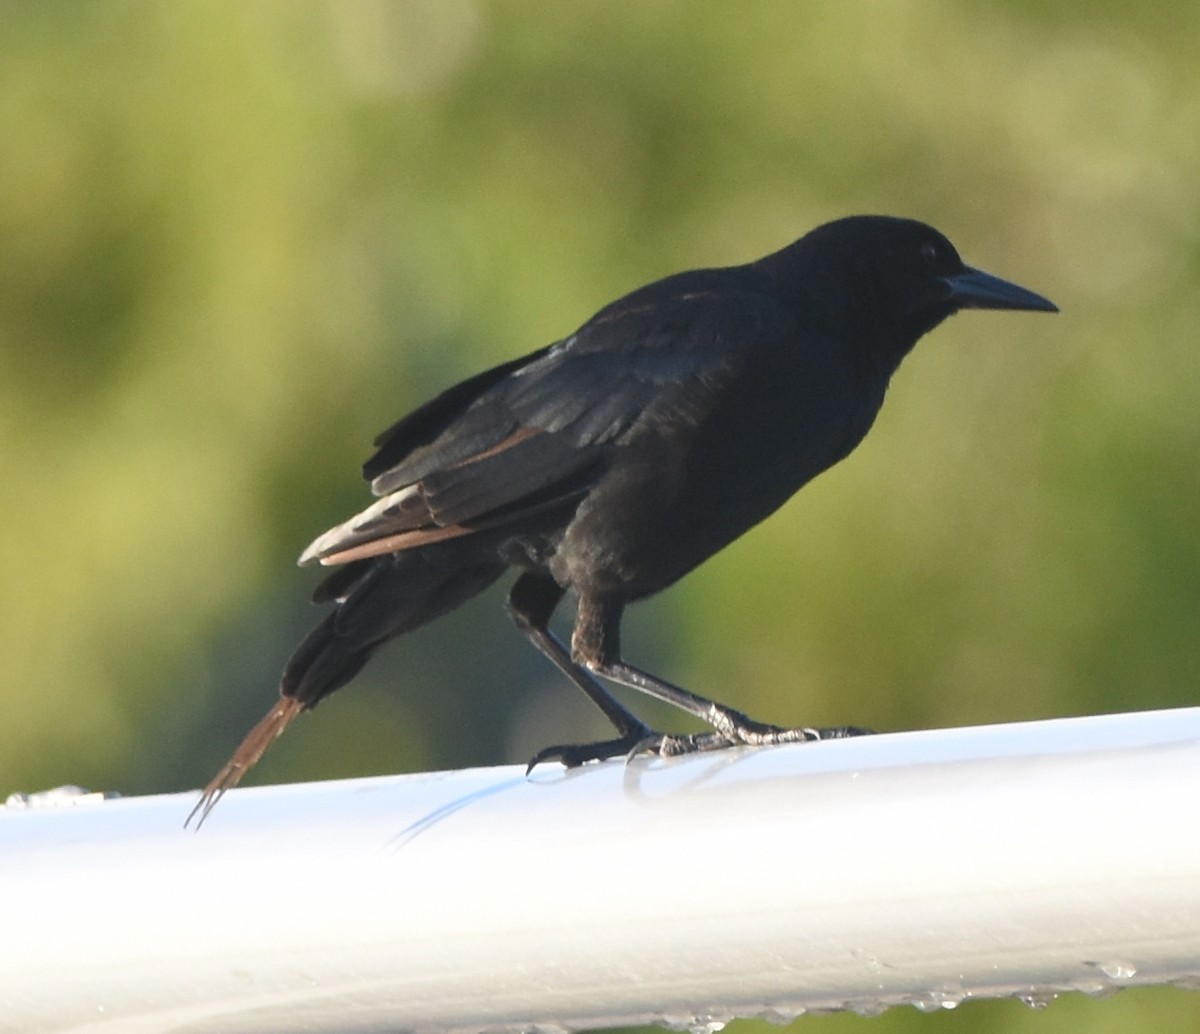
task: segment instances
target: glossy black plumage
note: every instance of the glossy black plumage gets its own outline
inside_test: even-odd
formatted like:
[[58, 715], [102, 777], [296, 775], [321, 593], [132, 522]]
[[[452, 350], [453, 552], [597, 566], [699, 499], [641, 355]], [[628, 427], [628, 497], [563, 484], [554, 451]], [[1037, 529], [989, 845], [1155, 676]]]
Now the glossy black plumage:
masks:
[[[645, 749], [667, 754], [737, 743], [773, 743], [817, 737], [819, 731], [766, 726], [630, 666], [620, 657], [619, 626], [624, 605], [664, 589], [774, 511], [806, 482], [847, 455], [870, 430], [893, 372], [922, 335], [960, 308], [1056, 310], [1039, 295], [963, 265], [952, 245], [935, 230], [911, 220], [862, 215], [824, 225], [775, 254], [743, 266], [686, 272], [647, 285], [610, 304], [562, 341], [477, 375], [446, 391], [384, 431], [363, 471], [379, 501], [313, 541], [300, 561], [341, 565], [316, 590], [315, 599], [334, 608], [300, 646], [284, 671], [279, 702], [205, 791], [198, 809], [203, 817], [295, 716], [350, 680], [381, 644], [455, 608], [513, 567], [520, 571], [508, 604], [517, 626], [611, 718], [618, 735], [605, 743], [546, 748], [530, 764], [553, 758], [569, 765]], [[687, 737], [656, 734], [611, 696], [596, 674], [641, 690], [706, 719], [714, 732]], [[550, 614], [568, 589], [579, 597], [570, 651], [546, 629]]]

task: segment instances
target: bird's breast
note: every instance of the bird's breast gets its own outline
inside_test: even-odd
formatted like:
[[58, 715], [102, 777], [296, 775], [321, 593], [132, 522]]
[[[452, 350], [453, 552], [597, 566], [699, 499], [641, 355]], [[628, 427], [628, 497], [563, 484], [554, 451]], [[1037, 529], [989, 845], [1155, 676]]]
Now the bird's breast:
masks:
[[582, 501], [564, 534], [550, 568], [560, 582], [593, 593], [612, 592], [633, 600], [662, 590], [766, 518], [810, 480], [849, 454], [867, 433], [879, 409], [886, 384], [864, 386], [826, 366], [821, 380], [786, 368], [774, 375], [745, 379], [692, 419], [679, 421], [646, 419], [640, 429], [617, 447], [606, 473]]

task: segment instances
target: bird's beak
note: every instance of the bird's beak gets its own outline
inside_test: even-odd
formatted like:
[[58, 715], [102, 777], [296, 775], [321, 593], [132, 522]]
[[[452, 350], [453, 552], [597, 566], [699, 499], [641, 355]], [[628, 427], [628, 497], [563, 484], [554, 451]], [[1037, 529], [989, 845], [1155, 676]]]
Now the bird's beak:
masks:
[[1002, 309], [1059, 312], [1057, 306], [1047, 299], [1023, 287], [977, 269], [965, 267], [961, 272], [944, 278], [951, 291], [950, 300], [960, 308]]

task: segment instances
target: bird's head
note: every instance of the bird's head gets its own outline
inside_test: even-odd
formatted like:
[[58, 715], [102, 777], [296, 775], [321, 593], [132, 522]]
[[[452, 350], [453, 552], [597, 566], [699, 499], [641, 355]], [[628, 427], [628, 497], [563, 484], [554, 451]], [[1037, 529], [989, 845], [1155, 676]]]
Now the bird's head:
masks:
[[889, 340], [898, 360], [924, 335], [953, 313], [968, 308], [1057, 312], [1057, 305], [1024, 287], [964, 264], [953, 244], [942, 234], [926, 224], [910, 219], [870, 215], [848, 217], [820, 226], [777, 255], [781, 259], [787, 255], [795, 283], [803, 284], [808, 303], [821, 308], [832, 306], [842, 312], [849, 324], [872, 341]]

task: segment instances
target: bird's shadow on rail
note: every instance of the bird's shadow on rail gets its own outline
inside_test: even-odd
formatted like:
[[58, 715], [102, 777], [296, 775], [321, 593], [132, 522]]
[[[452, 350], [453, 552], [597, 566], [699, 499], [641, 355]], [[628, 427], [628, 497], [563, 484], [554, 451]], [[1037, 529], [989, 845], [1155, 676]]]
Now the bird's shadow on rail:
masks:
[[[525, 786], [552, 788], [565, 782], [600, 774], [602, 765], [588, 765], [577, 768], [559, 769], [551, 778], [545, 778], [538, 772], [502, 780], [494, 784], [477, 789], [453, 799], [411, 823], [387, 842], [386, 849], [390, 854], [401, 850], [419, 836], [464, 809], [494, 796]], [[722, 771], [748, 758], [759, 748], [735, 747], [700, 755], [666, 759], [649, 757], [603, 762], [604, 766], [615, 764], [623, 765], [621, 788], [624, 794], [636, 800], [650, 800], [643, 787], [643, 780], [663, 766], [687, 764], [695, 769], [694, 777], [673, 785], [670, 792], [675, 793], [695, 790], [713, 779]]]

